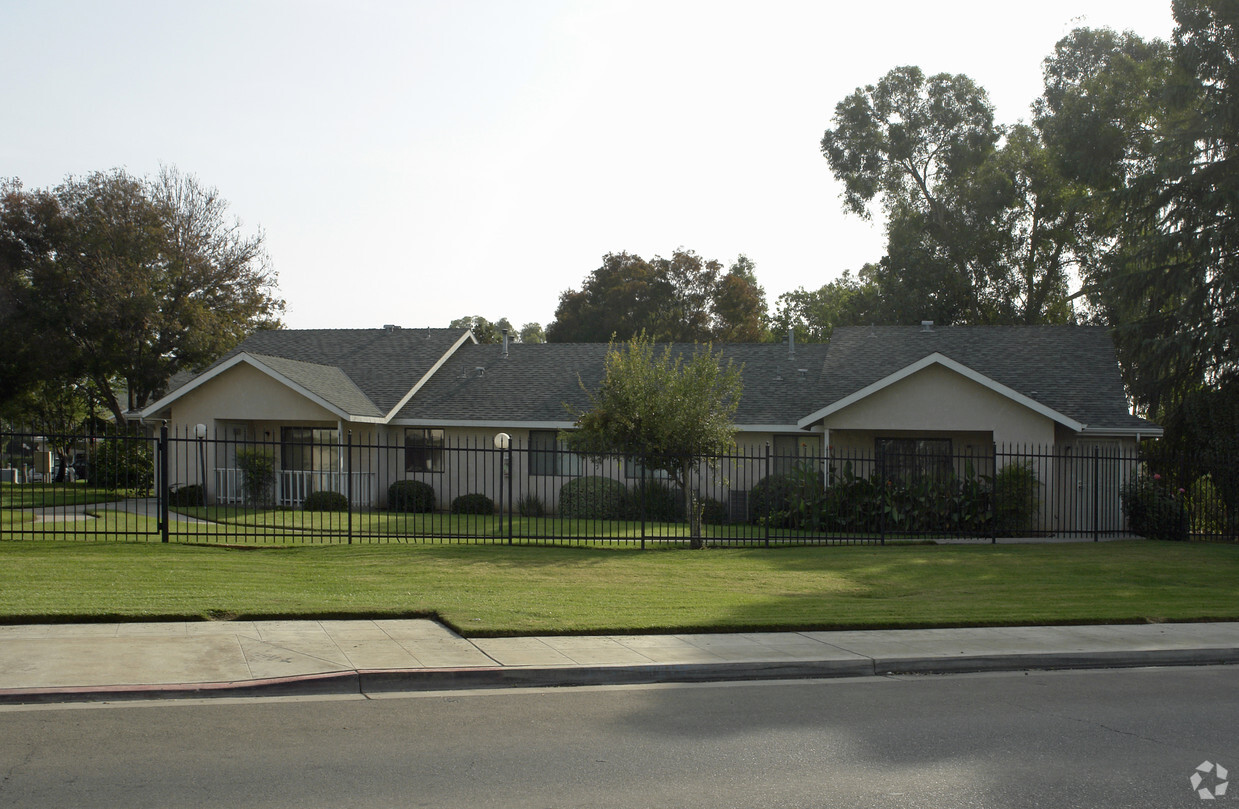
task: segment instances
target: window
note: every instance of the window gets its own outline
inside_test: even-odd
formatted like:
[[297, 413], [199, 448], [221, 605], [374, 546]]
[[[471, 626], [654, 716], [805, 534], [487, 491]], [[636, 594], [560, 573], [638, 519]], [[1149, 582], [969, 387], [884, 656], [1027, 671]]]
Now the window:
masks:
[[301, 427], [283, 427], [281, 431], [281, 468], [287, 471], [339, 471], [340, 453], [337, 429], [332, 429]]
[[643, 463], [631, 457], [626, 457], [624, 463], [625, 477], [629, 479], [651, 479], [664, 480], [669, 478], [670, 474], [664, 469], [647, 469]]
[[529, 475], [534, 476], [576, 476], [580, 474], [580, 456], [568, 450], [566, 442], [559, 439], [557, 431], [531, 430], [529, 434]]
[[820, 440], [818, 436], [798, 435], [777, 435], [773, 437], [772, 451], [773, 455], [773, 473], [778, 474], [788, 474], [798, 465], [809, 465], [813, 459], [820, 458]]
[[918, 477], [922, 476], [949, 477], [953, 472], [951, 439], [943, 438], [930, 439], [922, 438], [878, 438], [875, 442], [879, 467], [887, 477]]
[[444, 468], [444, 431], [440, 429], [406, 428], [405, 433], [406, 472], [442, 472]]

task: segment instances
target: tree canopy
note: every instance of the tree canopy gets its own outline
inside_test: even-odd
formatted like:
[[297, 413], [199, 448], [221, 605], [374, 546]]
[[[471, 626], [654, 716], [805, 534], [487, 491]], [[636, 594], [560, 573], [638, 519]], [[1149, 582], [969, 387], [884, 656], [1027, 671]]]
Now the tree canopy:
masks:
[[739, 341], [761, 340], [765, 335], [767, 310], [764, 291], [757, 285], [753, 261], [742, 255], [725, 273], [721, 262], [704, 259], [693, 251], [680, 248], [669, 259], [658, 256], [649, 261], [628, 252], [606, 254], [602, 265], [586, 278], [580, 290], [568, 289], [561, 294], [554, 321], [545, 329], [548, 342], [609, 342], [613, 336], [625, 340], [642, 332], [659, 341], [700, 342], [714, 340]]
[[127, 411], [143, 407], [162, 393], [173, 374], [201, 369], [257, 328], [276, 327], [284, 303], [275, 296], [276, 275], [268, 269], [262, 234], [247, 235], [217, 191], [172, 168], [164, 168], [156, 178], [140, 179], [119, 170], [69, 178], [52, 190], [24, 190], [18, 180], [7, 181], [0, 190], [0, 324], [16, 346], [0, 372], [6, 376], [5, 398], [14, 397], [42, 382], [86, 380], [118, 423], [124, 425]]
[[847, 276], [812, 293], [801, 288], [780, 298], [776, 321], [797, 326], [812, 340], [859, 313], [873, 323], [906, 323], [928, 318], [943, 323], [1056, 323], [1082, 319], [1112, 326], [1126, 383], [1139, 410], [1166, 425], [1168, 442], [1201, 445], [1202, 434], [1233, 434], [1236, 422], [1225, 413], [1239, 394], [1239, 162], [1239, 7], [1231, 0], [1172, 0], [1176, 28], [1169, 43], [1103, 29], [1078, 29], [1063, 37], [1043, 64], [1044, 90], [1033, 106], [1030, 124], [996, 125], [983, 90], [963, 76], [925, 76], [918, 68], [897, 67], [875, 84], [860, 88], [839, 103], [820, 148], [841, 183], [845, 210], [867, 217], [879, 201], [886, 219], [887, 253], [855, 278]]
[[792, 331], [798, 342], [828, 342], [835, 327], [863, 325], [876, 322], [880, 315], [879, 290], [875, 281], [876, 265], [870, 264], [862, 268], [857, 277], [849, 272], [815, 290], [807, 290], [802, 286], [777, 298], [775, 314], [771, 317], [772, 331], [780, 335]]
[[996, 124], [986, 91], [966, 76], [943, 74], [926, 77], [918, 67], [898, 67], [874, 84], [858, 89], [836, 106], [832, 129], [826, 131], [820, 146], [836, 178], [844, 184], [844, 209], [868, 218], [872, 201], [880, 200], [886, 217], [887, 253], [867, 274], [877, 291], [876, 320], [901, 324], [929, 318], [942, 324], [1061, 323], [1069, 320], [1068, 277], [1082, 247], [1079, 212], [1037, 130], [1025, 125], [1006, 128]]
[[576, 429], [563, 435], [573, 450], [594, 456], [619, 453], [651, 470], [664, 470], [680, 489], [690, 521], [693, 547], [702, 547], [699, 510], [695, 504], [691, 479], [703, 457], [721, 455], [734, 441], [736, 429], [732, 421], [741, 397], [741, 369], [726, 362], [708, 346], [697, 345], [690, 356], [675, 352], [670, 345], [659, 348], [643, 333], [621, 345], [611, 344], [606, 357], [604, 377], [597, 391], [587, 389], [589, 406], [574, 413]]
[[536, 322], [526, 323], [517, 331], [506, 316], [492, 322], [483, 317], [474, 315], [458, 318], [450, 321], [449, 328], [466, 328], [472, 330], [479, 343], [486, 344], [497, 344], [502, 342], [504, 330], [508, 332], [510, 341], [520, 343], [541, 343], [546, 342], [542, 326]]

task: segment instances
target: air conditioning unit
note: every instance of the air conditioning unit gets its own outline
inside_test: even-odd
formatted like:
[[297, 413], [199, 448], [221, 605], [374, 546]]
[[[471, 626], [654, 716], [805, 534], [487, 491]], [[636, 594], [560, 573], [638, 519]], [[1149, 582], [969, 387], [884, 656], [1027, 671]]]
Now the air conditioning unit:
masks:
[[729, 492], [728, 505], [728, 518], [731, 523], [744, 523], [749, 521], [748, 500], [748, 492], [744, 490], [733, 490]]

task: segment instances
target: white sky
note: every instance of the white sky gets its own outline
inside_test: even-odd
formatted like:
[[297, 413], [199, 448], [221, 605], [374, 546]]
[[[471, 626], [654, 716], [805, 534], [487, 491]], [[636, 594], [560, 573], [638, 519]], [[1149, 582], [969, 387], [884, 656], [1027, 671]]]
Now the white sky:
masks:
[[796, 287], [814, 288], [883, 254], [882, 227], [844, 214], [819, 143], [839, 100], [898, 65], [917, 64], [927, 73], [966, 73], [988, 90], [1003, 124], [1025, 117], [1041, 87], [1041, 63], [1058, 39], [1077, 26], [1107, 27], [1168, 39], [1173, 26], [1169, 0], [965, 0], [862, 2], [727, 2], [723, 0], [348, 2], [0, 0], [0, 176], [19, 177], [28, 188], [54, 186], [67, 175], [120, 167], [140, 176], [166, 162], [218, 188], [248, 229], [262, 227], [292, 328], [443, 326], [463, 314], [549, 324], [562, 291], [579, 285], [609, 251], [667, 256], [680, 245], [728, 265], [742, 252], [753, 260], [769, 301]]

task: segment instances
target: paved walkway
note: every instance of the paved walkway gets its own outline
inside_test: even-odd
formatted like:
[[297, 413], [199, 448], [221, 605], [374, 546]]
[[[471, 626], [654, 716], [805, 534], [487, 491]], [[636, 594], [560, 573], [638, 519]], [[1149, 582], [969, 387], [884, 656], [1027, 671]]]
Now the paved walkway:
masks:
[[1239, 663], [1239, 622], [1184, 624], [812, 632], [545, 637], [465, 639], [432, 620], [399, 620], [193, 622], [0, 626], [0, 704], [212, 696], [356, 694], [435, 689], [857, 676], [882, 674]]

